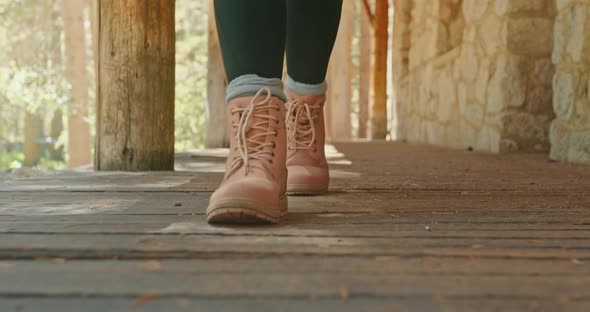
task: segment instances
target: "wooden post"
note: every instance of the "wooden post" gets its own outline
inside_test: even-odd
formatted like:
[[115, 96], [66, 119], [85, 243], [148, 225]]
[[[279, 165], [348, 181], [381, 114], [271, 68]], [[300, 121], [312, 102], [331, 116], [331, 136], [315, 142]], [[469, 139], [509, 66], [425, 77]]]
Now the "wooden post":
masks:
[[387, 70], [388, 48], [389, 0], [376, 0], [374, 13], [371, 17], [373, 24], [373, 49], [372, 68], [371, 87], [370, 112], [370, 135], [372, 139], [385, 139], [388, 133], [387, 128]]
[[226, 110], [225, 95], [227, 83], [218, 37], [214, 9], [214, 0], [209, 0], [208, 3], [208, 62], [207, 66], [208, 70], [207, 75], [207, 131], [205, 139], [205, 148], [221, 148], [229, 146], [228, 136], [226, 128]]
[[100, 0], [99, 5], [99, 53], [97, 104], [97, 132], [95, 165], [97, 170], [117, 170], [132, 171], [155, 170], [173, 170], [174, 164], [175, 28], [175, 0]]
[[371, 21], [368, 14], [361, 12], [360, 21], [360, 30], [361, 28], [359, 47], [360, 52], [359, 69], [359, 119], [358, 138], [368, 138], [367, 133], [369, 121], [369, 112], [371, 71], [372, 49], [372, 38]]
[[327, 118], [330, 119], [327, 124], [332, 128], [328, 132], [332, 140], [336, 141], [343, 140], [348, 140], [352, 137], [351, 122], [352, 90], [351, 86], [352, 70], [352, 38], [354, 23], [355, 1], [343, 1], [342, 13], [340, 27], [334, 47], [329, 67], [328, 78], [329, 87], [327, 97], [327, 104], [329, 107]]

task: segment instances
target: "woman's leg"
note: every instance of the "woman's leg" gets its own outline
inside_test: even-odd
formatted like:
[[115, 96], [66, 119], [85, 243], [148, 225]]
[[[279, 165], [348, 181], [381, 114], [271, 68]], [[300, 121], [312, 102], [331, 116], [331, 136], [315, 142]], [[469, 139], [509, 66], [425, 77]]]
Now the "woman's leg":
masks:
[[285, 84], [289, 101], [288, 105], [287, 126], [288, 147], [286, 164], [288, 169], [287, 192], [291, 194], [306, 195], [315, 195], [327, 192], [329, 184], [329, 172], [324, 150], [325, 138], [325, 131], [323, 109], [326, 99], [325, 95], [327, 87], [325, 78], [330, 57], [338, 30], [342, 6], [342, 0], [287, 0], [287, 48], [288, 76]]
[[286, 83], [286, 88], [297, 93], [314, 94], [325, 94], [325, 78], [330, 57], [336, 37], [339, 25], [343, 0], [286, 0], [287, 12], [287, 41], [286, 45], [288, 77]]
[[215, 0], [215, 11], [219, 37], [227, 77], [230, 84], [228, 88], [228, 101], [236, 97], [253, 95], [262, 87], [269, 87], [273, 95], [285, 100], [280, 79], [282, 75], [285, 46], [286, 22], [286, 9], [284, 1], [276, 0], [258, 0], [254, 1], [238, 0]]

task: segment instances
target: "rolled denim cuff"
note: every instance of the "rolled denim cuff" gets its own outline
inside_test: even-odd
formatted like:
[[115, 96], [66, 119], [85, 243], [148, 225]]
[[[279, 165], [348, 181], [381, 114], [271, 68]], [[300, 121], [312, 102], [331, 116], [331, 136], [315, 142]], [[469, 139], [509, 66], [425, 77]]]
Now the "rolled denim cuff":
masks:
[[272, 95], [277, 97], [286, 103], [287, 98], [283, 90], [283, 84], [281, 80], [277, 78], [264, 78], [254, 74], [250, 74], [246, 75], [243, 75], [236, 78], [230, 82], [227, 88], [226, 102], [238, 97], [250, 96], [254, 96], [260, 89], [265, 87], [269, 89]]
[[319, 84], [307, 84], [295, 81], [294, 79], [287, 75], [285, 82], [285, 87], [289, 90], [299, 94], [308, 95], [322, 95], [326, 93], [327, 89], [327, 82], [325, 81]]

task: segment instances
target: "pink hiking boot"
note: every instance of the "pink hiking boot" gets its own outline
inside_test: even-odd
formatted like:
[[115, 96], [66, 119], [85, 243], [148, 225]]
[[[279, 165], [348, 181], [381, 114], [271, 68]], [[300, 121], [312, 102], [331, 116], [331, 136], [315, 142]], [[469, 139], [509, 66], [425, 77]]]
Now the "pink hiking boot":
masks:
[[288, 110], [286, 118], [287, 130], [287, 168], [288, 172], [287, 191], [288, 195], [320, 195], [328, 192], [329, 184], [329, 171], [324, 149], [325, 139], [325, 130], [323, 109], [326, 99], [325, 95], [301, 95], [289, 91], [288, 95], [289, 101], [287, 105]]
[[241, 97], [230, 101], [227, 109], [228, 119], [228, 132], [230, 136], [230, 151], [226, 164], [226, 171], [222, 185], [212, 194], [207, 211], [207, 220], [211, 223], [276, 223], [287, 214], [286, 177], [286, 133], [284, 120], [285, 109], [283, 101], [272, 96], [269, 89], [263, 88], [253, 97]]

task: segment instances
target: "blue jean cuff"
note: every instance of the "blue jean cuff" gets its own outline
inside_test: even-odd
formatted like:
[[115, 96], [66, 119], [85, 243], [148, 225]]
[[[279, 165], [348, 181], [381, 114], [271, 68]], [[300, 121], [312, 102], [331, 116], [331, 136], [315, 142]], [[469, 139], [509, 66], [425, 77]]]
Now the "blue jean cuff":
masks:
[[266, 78], [253, 74], [238, 76], [230, 82], [227, 88], [226, 102], [228, 102], [235, 98], [247, 96], [254, 96], [260, 89], [265, 87], [269, 89], [272, 95], [275, 96], [285, 102], [288, 100], [283, 90], [283, 84], [281, 80], [277, 78]]
[[288, 75], [285, 81], [285, 87], [289, 90], [299, 94], [306, 95], [323, 95], [326, 93], [328, 86], [326, 80], [319, 84], [308, 84], [299, 82], [295, 80]]

